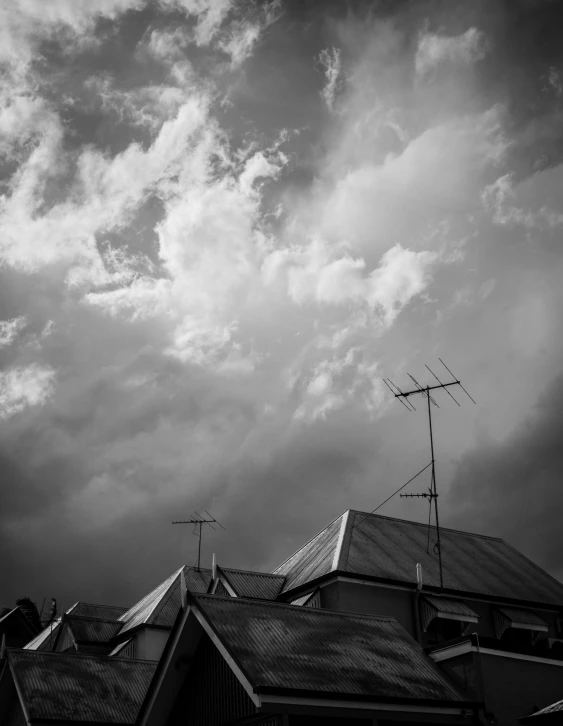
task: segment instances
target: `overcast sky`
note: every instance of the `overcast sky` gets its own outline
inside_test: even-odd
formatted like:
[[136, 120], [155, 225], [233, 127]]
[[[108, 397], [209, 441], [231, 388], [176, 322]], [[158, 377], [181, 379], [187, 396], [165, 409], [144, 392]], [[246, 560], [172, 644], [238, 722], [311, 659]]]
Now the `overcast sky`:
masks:
[[[233, 567], [270, 570], [347, 507], [370, 511], [430, 460], [424, 405], [411, 414], [391, 398], [382, 376], [408, 387], [407, 371], [424, 383], [433, 381], [424, 364], [448, 378], [437, 358], [444, 358], [478, 403], [456, 394], [462, 408], [440, 393], [434, 429], [442, 525], [504, 537], [555, 575], [562, 577], [563, 348], [563, 59], [560, 4], [546, 0], [374, 2], [195, 0], [3, 0], [0, 17], [0, 606], [20, 596], [55, 597], [66, 606], [77, 600], [128, 605], [197, 554], [197, 541], [190, 528], [169, 524], [208, 508], [227, 529], [205, 534], [203, 557]], [[426, 502], [396, 497], [380, 513], [426, 521]], [[425, 491], [430, 481], [426, 473], [408, 491]]]

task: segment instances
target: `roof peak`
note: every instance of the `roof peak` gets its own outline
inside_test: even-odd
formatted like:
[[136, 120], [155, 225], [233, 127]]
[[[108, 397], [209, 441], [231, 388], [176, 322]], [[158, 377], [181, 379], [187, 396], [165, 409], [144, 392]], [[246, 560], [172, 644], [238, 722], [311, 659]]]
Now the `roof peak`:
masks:
[[250, 570], [228, 567], [217, 564], [218, 568], [223, 571], [254, 575], [264, 576], [281, 579], [285, 579], [285, 576], [272, 573]]

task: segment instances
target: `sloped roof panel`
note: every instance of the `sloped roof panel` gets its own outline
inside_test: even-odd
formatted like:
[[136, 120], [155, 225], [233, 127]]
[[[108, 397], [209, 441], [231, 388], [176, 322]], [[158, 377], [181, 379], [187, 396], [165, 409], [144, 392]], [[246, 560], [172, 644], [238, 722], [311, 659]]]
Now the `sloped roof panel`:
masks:
[[[563, 606], [563, 585], [556, 580], [501, 539], [440, 528], [444, 583], [444, 588], [448, 590]], [[346, 532], [340, 539], [341, 551], [337, 553], [339, 571], [408, 583], [416, 584], [416, 563], [422, 564], [424, 585], [438, 587], [440, 583], [438, 557], [432, 545], [427, 552], [428, 528], [426, 524], [351, 511], [346, 523]], [[287, 574], [285, 592], [332, 570], [330, 559], [336, 549], [334, 522], [274, 572]], [[430, 527], [430, 540], [433, 545], [436, 541], [436, 527]], [[317, 543], [326, 543], [324, 551]]]
[[134, 724], [157, 664], [149, 661], [135, 661], [117, 658], [19, 650], [8, 652], [8, 660], [29, 717], [33, 719], [111, 724]]
[[343, 515], [336, 519], [281, 565], [274, 570], [274, 574], [285, 575], [286, 579], [283, 590], [286, 591], [326, 574], [332, 570], [335, 553], [339, 542], [339, 537]]
[[285, 581], [285, 576], [266, 573], [253, 572], [220, 567], [233, 589], [239, 597], [267, 600], [275, 600], [280, 593]]
[[194, 597], [195, 605], [212, 626], [220, 640], [257, 689], [278, 688], [317, 692], [319, 697], [329, 693], [345, 696], [379, 699], [420, 699], [438, 702], [461, 702], [461, 697], [420, 647], [394, 619], [317, 609], [304, 608], [278, 603], [200, 595]]

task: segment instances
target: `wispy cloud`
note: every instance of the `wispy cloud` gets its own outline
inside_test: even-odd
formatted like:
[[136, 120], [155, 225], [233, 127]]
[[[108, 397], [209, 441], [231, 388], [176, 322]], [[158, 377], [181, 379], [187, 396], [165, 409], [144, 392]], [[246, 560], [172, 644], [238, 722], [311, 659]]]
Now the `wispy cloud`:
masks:
[[483, 59], [488, 51], [483, 33], [476, 28], [472, 27], [462, 34], [455, 36], [450, 36], [426, 32], [420, 34], [415, 60], [416, 72], [420, 75], [425, 75], [445, 62], [459, 63], [468, 65]]

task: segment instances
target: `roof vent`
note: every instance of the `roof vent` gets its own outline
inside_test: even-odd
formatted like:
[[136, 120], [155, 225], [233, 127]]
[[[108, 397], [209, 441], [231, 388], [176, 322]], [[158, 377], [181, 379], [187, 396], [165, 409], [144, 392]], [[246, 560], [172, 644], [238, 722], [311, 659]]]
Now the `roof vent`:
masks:
[[421, 590], [423, 585], [422, 569], [422, 565], [419, 563], [416, 564], [417, 590]]

